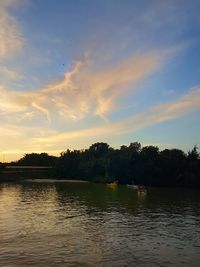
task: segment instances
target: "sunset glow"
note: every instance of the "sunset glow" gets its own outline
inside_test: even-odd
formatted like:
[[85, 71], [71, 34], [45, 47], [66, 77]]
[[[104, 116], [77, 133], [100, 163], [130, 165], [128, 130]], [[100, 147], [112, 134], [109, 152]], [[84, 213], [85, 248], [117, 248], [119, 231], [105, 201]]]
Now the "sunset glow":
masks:
[[53, 155], [58, 155], [62, 151], [68, 149], [85, 148], [95, 142], [101, 141], [106, 142], [115, 147], [137, 141], [143, 144], [150, 144], [165, 148], [171, 148], [176, 147], [187, 151], [194, 145], [200, 145], [200, 60], [200, 19], [199, 14], [200, 2], [193, 0], [191, 6], [189, 1], [118, 1], [88, 0], [84, 1], [12, 0], [6, 0], [0, 2], [0, 161], [18, 160], [23, 154], [33, 152], [46, 152]]

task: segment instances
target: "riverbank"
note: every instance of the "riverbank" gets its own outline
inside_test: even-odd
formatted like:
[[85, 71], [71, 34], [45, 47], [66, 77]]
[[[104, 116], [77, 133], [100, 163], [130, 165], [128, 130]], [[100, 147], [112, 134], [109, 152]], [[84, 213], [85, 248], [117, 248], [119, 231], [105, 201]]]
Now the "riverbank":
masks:
[[80, 180], [64, 179], [26, 179], [22, 181], [24, 182], [28, 182], [41, 183], [89, 183], [89, 181]]

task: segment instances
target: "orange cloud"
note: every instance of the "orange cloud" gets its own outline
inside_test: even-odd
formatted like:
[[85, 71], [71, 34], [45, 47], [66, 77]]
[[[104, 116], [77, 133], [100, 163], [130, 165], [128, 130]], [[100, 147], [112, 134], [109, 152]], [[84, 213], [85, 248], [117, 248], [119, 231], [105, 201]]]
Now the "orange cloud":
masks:
[[[77, 148], [82, 148], [94, 142], [101, 140], [108, 140], [117, 135], [123, 136], [123, 134], [132, 133], [145, 128], [167, 121], [173, 120], [200, 109], [200, 88], [190, 90], [187, 94], [175, 101], [155, 106], [141, 113], [129, 117], [115, 123], [102, 124], [98, 126], [74, 131], [67, 131], [60, 133], [47, 126], [37, 127], [10, 125], [1, 125], [0, 130], [0, 145], [1, 149], [0, 154], [4, 153], [9, 155], [10, 160], [16, 158], [16, 153], [20, 154], [34, 152], [45, 152], [57, 154], [66, 147]], [[33, 115], [28, 113], [27, 116], [31, 116]]]
[[54, 147], [54, 145], [58, 146], [60, 144], [64, 142], [74, 142], [74, 143], [78, 140], [82, 140], [82, 142], [89, 141], [90, 143], [99, 140], [99, 138], [109, 138], [115, 135], [122, 135], [126, 133], [133, 132], [162, 122], [171, 120], [176, 119], [186, 114], [200, 109], [200, 87], [195, 89], [191, 90], [185, 95], [176, 101], [165, 104], [162, 104], [151, 108], [140, 114], [134, 115], [116, 123], [104, 124], [98, 127], [83, 129], [76, 131], [66, 132], [47, 137], [35, 138], [33, 139], [33, 143], [41, 144], [45, 147]]
[[0, 59], [6, 59], [16, 55], [17, 54], [22, 51], [23, 46], [24, 42], [24, 39], [17, 21], [14, 17], [10, 15], [8, 10], [11, 5], [17, 1], [11, 0], [0, 1], [0, 53]]
[[81, 62], [76, 62], [71, 70], [65, 73], [63, 80], [57, 83], [48, 85], [44, 88], [29, 92], [16, 92], [0, 87], [0, 92], [2, 96], [0, 100], [0, 110], [3, 114], [24, 113], [36, 111], [34, 114], [43, 114], [51, 122], [52, 109], [54, 116], [59, 116], [65, 119], [75, 121], [91, 115], [100, 117], [105, 119], [108, 112], [112, 111], [118, 98], [130, 88], [130, 86], [145, 78], [159, 67], [161, 59], [161, 54], [153, 54], [149, 53], [141, 56], [133, 56], [119, 63], [111, 68], [101, 71], [94, 70], [94, 65], [87, 59]]

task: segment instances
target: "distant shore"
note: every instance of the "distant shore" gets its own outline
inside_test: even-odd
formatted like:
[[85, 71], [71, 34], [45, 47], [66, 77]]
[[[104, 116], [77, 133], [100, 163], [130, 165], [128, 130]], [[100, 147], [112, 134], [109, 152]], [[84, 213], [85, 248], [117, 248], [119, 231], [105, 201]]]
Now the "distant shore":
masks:
[[80, 180], [64, 179], [24, 179], [23, 182], [29, 182], [44, 183], [42, 182], [47, 183], [89, 183], [89, 181]]

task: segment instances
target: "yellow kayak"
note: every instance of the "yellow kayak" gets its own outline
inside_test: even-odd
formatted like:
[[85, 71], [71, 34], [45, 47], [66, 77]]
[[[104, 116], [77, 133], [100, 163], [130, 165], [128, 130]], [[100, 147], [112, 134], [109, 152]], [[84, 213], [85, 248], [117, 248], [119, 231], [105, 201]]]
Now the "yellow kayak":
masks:
[[118, 185], [117, 181], [113, 181], [115, 182], [107, 183], [105, 184], [109, 187], [114, 187], [118, 186]]

